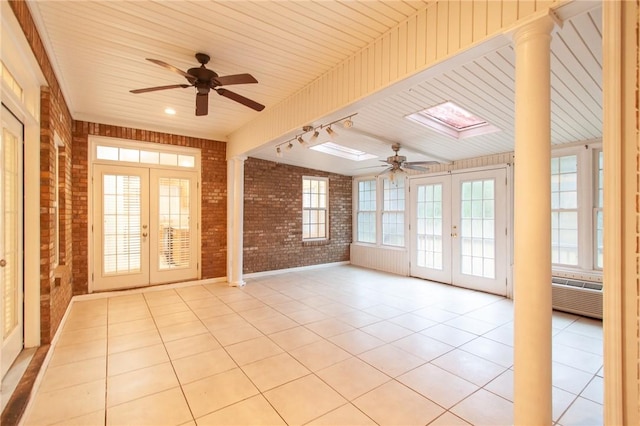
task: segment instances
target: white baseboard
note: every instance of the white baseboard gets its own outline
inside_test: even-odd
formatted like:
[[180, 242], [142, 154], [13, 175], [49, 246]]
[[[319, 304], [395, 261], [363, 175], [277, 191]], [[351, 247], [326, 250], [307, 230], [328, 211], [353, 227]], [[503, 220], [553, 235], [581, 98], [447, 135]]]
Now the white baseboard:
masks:
[[267, 276], [275, 275], [292, 272], [297, 272], [317, 269], [324, 268], [341, 265], [346, 265], [351, 263], [348, 261], [343, 261], [341, 262], [336, 262], [305, 266], [283, 269], [244, 274], [244, 278], [257, 278]]

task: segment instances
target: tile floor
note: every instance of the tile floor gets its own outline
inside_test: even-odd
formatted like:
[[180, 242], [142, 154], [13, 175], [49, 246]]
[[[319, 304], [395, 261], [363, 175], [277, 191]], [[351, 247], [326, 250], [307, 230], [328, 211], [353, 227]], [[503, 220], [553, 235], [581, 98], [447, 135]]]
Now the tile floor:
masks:
[[[333, 267], [249, 279], [245, 288], [231, 288], [222, 283], [171, 288], [153, 288], [143, 292], [74, 303], [22, 423], [26, 425], [243, 425], [250, 424], [273, 425], [512, 425], [512, 344], [513, 340], [512, 301], [500, 297], [410, 278], [400, 277], [350, 266]], [[603, 379], [602, 322], [562, 313], [553, 313], [553, 420], [559, 425], [602, 425]]]

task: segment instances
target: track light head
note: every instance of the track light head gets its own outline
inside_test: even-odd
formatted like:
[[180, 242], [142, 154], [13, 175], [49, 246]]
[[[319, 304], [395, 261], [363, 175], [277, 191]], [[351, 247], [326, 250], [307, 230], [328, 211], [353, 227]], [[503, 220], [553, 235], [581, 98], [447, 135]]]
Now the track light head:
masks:
[[327, 134], [332, 138], [335, 138], [337, 135], [337, 133], [331, 129], [330, 125], [326, 130]]
[[290, 142], [289, 142], [286, 148], [288, 149], [286, 150], [291, 150], [293, 148], [293, 144]]
[[276, 150], [276, 154], [278, 158], [282, 158], [283, 156], [282, 149], [279, 147], [277, 147]]
[[300, 144], [300, 145], [304, 146], [306, 145], [306, 141], [301, 137], [303, 136], [299, 136], [298, 135], [297, 140]]
[[315, 142], [319, 136], [319, 131], [317, 130], [316, 129], [310, 138], [309, 142]]
[[345, 128], [349, 128], [353, 127], [353, 121], [349, 118], [343, 122], [344, 129]]

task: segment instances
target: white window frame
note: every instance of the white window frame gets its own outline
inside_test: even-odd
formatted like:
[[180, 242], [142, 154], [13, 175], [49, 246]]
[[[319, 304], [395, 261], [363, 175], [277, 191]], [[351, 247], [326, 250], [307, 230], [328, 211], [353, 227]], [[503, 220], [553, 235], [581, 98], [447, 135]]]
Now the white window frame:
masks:
[[[379, 183], [375, 177], [370, 177], [368, 178], [361, 178], [356, 180], [354, 184], [354, 200], [356, 200], [355, 206], [354, 225], [354, 241], [360, 244], [376, 244], [379, 233], [377, 215], [378, 217], [378, 203], [379, 197], [378, 193]], [[364, 182], [373, 182], [375, 187], [375, 201], [373, 210], [360, 210], [360, 183]], [[360, 213], [373, 213], [374, 219], [374, 241], [361, 241], [360, 238], [359, 221]]]
[[571, 278], [586, 279], [599, 279], [602, 274], [602, 269], [597, 268], [595, 262], [596, 247], [595, 222], [595, 212], [597, 185], [597, 153], [603, 149], [600, 141], [586, 144], [582, 143], [565, 147], [552, 148], [552, 157], [558, 157], [570, 155], [576, 155], [577, 161], [578, 235], [578, 262], [576, 266], [568, 265], [552, 264], [552, 270], [554, 275]]
[[[401, 246], [395, 245], [383, 244], [382, 223], [382, 219], [384, 212], [384, 179], [390, 177], [386, 176], [362, 176], [353, 179], [353, 198], [354, 202], [353, 209], [353, 235], [352, 239], [354, 244], [365, 246], [373, 246], [393, 250], [407, 250], [409, 239], [409, 231], [410, 213], [407, 207], [407, 203], [409, 199], [409, 190], [408, 175], [401, 173], [397, 173], [394, 178], [397, 180], [401, 178], [404, 182], [404, 200], [405, 204], [404, 213], [404, 244]], [[362, 242], [358, 241], [358, 224], [357, 215], [359, 203], [359, 181], [376, 180], [376, 239], [375, 243]]]
[[[329, 225], [330, 221], [329, 214], [329, 180], [327, 177], [309, 176], [303, 176], [301, 184], [302, 200], [301, 199], [302, 209], [302, 241], [324, 241], [329, 239]], [[324, 182], [326, 187], [324, 208], [318, 207], [305, 207], [304, 196], [304, 180]], [[304, 231], [305, 223], [304, 219], [306, 211], [313, 211], [311, 210], [320, 211], [324, 211], [325, 215], [324, 237], [304, 237]]]

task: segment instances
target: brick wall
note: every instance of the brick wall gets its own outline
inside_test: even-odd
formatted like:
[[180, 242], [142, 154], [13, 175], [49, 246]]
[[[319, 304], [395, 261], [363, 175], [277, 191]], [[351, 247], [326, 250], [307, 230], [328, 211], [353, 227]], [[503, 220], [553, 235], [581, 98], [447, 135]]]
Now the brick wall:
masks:
[[[68, 152], [71, 145], [71, 127], [72, 119], [54, 72], [25, 1], [13, 1], [9, 3], [31, 48], [48, 85], [41, 88], [40, 181], [40, 290], [41, 341], [44, 345], [51, 340], [57, 329], [71, 298], [72, 290], [72, 280], [69, 272], [72, 260], [69, 254], [72, 249], [70, 236], [72, 219], [69, 214], [71, 199], [71, 159], [67, 156], [61, 156], [59, 185], [60, 191], [59, 219], [61, 249], [60, 266], [55, 268], [54, 242], [55, 198], [55, 133], [59, 136], [64, 145], [61, 149], [63, 153]], [[24, 196], [33, 196], [31, 193]]]
[[84, 294], [88, 292], [88, 211], [89, 207], [88, 188], [89, 181], [88, 144], [90, 135], [113, 137], [137, 141], [197, 148], [201, 150], [201, 249], [202, 257], [201, 266], [203, 279], [223, 277], [226, 273], [226, 144], [222, 142], [130, 128], [78, 121], [74, 121], [73, 126], [72, 176], [73, 198], [73, 294]]
[[[244, 249], [243, 272], [248, 273], [282, 269], [349, 260], [349, 248], [352, 238], [352, 177], [339, 175], [250, 158], [245, 161], [244, 200]], [[329, 241], [302, 243], [302, 176], [327, 177], [329, 180], [329, 214], [330, 218]]]

